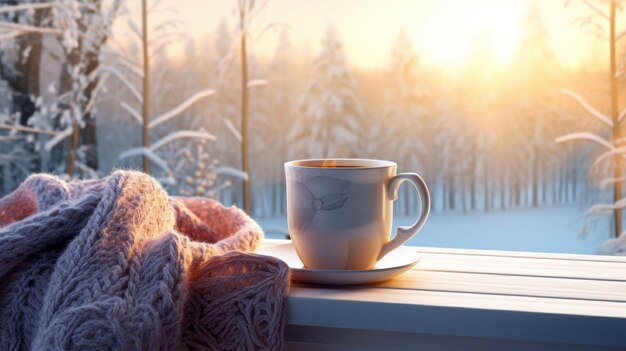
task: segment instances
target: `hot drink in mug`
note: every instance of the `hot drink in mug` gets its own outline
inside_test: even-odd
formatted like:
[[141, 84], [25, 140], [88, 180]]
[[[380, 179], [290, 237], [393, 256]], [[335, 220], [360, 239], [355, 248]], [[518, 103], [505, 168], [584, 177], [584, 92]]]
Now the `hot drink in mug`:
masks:
[[[310, 269], [353, 270], [371, 269], [381, 258], [413, 237], [425, 223], [430, 209], [430, 197], [426, 184], [417, 173], [406, 173], [396, 174], [397, 164], [389, 161], [360, 159], [313, 159], [287, 162], [285, 166], [287, 189], [287, 207], [289, 232], [296, 250], [305, 267]], [[393, 215], [393, 201], [397, 199], [399, 186], [406, 180], [416, 187], [421, 203], [420, 215], [411, 227], [399, 227], [394, 238], [390, 240]]]

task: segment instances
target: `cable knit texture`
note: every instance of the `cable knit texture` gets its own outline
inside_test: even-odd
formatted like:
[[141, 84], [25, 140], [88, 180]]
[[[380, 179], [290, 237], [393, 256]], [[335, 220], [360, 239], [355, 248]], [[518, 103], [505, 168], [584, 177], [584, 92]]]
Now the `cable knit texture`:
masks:
[[283, 348], [285, 301], [288, 283], [288, 267], [274, 258], [247, 253], [256, 249], [263, 235], [259, 226], [239, 209], [225, 207], [213, 200], [198, 198], [169, 198], [157, 182], [147, 175], [138, 172], [118, 171], [107, 178], [95, 181], [75, 181], [67, 183], [48, 175], [32, 175], [17, 190], [0, 200], [0, 350], [182, 350], [191, 349], [214, 350], [279, 350]]

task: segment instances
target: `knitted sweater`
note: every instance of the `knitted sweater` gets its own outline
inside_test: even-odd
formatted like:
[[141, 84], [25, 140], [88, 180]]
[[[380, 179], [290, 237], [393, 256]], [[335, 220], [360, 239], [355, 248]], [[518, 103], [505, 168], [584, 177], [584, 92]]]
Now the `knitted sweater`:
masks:
[[194, 349], [225, 350], [282, 349], [288, 269], [284, 263], [273, 258], [242, 252], [255, 250], [262, 236], [262, 230], [247, 215], [235, 208], [225, 208], [215, 201], [201, 198], [169, 198], [157, 182], [143, 173], [118, 171], [107, 178], [95, 181], [76, 181], [67, 183], [48, 175], [32, 175], [17, 190], [0, 200], [0, 350], [35, 350], [175, 350]]

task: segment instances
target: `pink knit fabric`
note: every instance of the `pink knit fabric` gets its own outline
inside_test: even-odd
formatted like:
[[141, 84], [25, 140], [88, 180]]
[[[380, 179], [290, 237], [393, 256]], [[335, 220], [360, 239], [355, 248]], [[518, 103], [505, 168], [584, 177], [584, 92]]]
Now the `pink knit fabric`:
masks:
[[49, 175], [32, 175], [13, 193], [0, 200], [0, 321], [0, 349], [68, 349], [167, 350], [192, 349], [227, 350], [282, 350], [286, 293], [288, 286], [288, 268], [284, 263], [273, 258], [247, 253], [256, 249], [263, 235], [260, 227], [243, 212], [235, 208], [225, 208], [216, 201], [202, 198], [169, 198], [157, 182], [143, 173], [119, 171], [109, 177], [96, 181], [66, 183]]

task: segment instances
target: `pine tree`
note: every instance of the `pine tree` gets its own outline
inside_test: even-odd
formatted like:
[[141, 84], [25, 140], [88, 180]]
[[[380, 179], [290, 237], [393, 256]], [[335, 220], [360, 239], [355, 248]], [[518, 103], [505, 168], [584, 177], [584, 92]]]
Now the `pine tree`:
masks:
[[[150, 89], [153, 84], [150, 83], [154, 73], [159, 73], [156, 77], [163, 77], [164, 71], [155, 70], [152, 63], [158, 58], [157, 54], [162, 53], [161, 49], [170, 43], [167, 39], [167, 35], [180, 37], [177, 26], [171, 21], [162, 22], [155, 25], [149, 21], [151, 14], [157, 9], [158, 1], [149, 6], [147, 0], [142, 0], [141, 9], [142, 30], [132, 20], [128, 22], [142, 44], [141, 64], [137, 64], [138, 60], [132, 57], [120, 57], [120, 59], [131, 63], [135, 75], [140, 76], [139, 84], [134, 84], [133, 80], [121, 73], [117, 67], [113, 66], [106, 67], [107, 72], [111, 72], [129, 92], [134, 101], [130, 102], [122, 100], [121, 105], [126, 112], [139, 123], [142, 131], [142, 145], [121, 152], [118, 157], [118, 162], [129, 158], [142, 157], [144, 171], [155, 176], [169, 187], [176, 187], [183, 178], [189, 175], [179, 171], [185, 166], [180, 163], [185, 160], [174, 151], [182, 148], [171, 145], [191, 144], [198, 143], [202, 146], [208, 141], [214, 141], [215, 137], [203, 129], [197, 130], [170, 130], [155, 140], [154, 135], [161, 127], [181, 117], [196, 104], [214, 95], [215, 91], [211, 89], [203, 89], [181, 101], [177, 99], [175, 107], [169, 106], [165, 112], [156, 111], [153, 101], [163, 100], [154, 96], [154, 89]], [[213, 172], [202, 149], [198, 157], [187, 156], [187, 162], [198, 162], [197, 172]], [[216, 174], [226, 171], [217, 169]], [[201, 192], [211, 191], [203, 188]], [[140, 89], [136, 85], [141, 85]]]
[[[623, 118], [626, 114], [626, 110], [620, 111], [619, 101], [618, 80], [622, 79], [624, 75], [623, 67], [618, 68], [617, 55], [618, 43], [624, 36], [623, 32], [617, 32], [616, 28], [617, 18], [617, 13], [621, 8], [621, 3], [616, 0], [610, 0], [608, 6], [608, 14], [605, 6], [598, 7], [588, 1], [582, 1], [592, 13], [578, 19], [582, 25], [589, 25], [593, 30], [602, 31], [602, 26], [595, 22], [598, 17], [608, 28], [608, 36], [600, 34], [600, 38], [608, 39], [609, 49], [609, 69], [608, 76], [610, 92], [610, 109], [609, 113], [603, 113], [591, 104], [579, 93], [569, 90], [562, 90], [562, 92], [578, 102], [588, 115], [601, 122], [605, 128], [604, 133], [596, 133], [587, 131], [568, 134], [556, 139], [557, 142], [578, 141], [589, 141], [604, 148], [605, 152], [596, 159], [591, 168], [596, 170], [604, 164], [609, 171], [602, 183], [613, 186], [613, 203], [595, 205], [586, 212], [590, 215], [600, 215], [613, 214], [614, 226], [613, 224], [614, 235], [620, 243], [621, 247], [626, 247], [626, 240], [624, 240], [622, 211], [626, 206], [626, 199], [623, 195], [622, 186], [625, 179], [623, 175], [623, 157], [626, 152], [623, 134]], [[603, 252], [608, 253], [618, 249], [614, 247]], [[612, 246], [610, 240], [607, 245]], [[603, 135], [608, 134], [608, 138]]]
[[[21, 127], [23, 132], [46, 136], [37, 141], [36, 149], [40, 152], [39, 162], [41, 169], [48, 171], [63, 171], [47, 166], [53, 148], [64, 140], [71, 136], [65, 172], [71, 178], [76, 168], [83, 177], [92, 177], [96, 175], [97, 159], [95, 151], [96, 138], [94, 114], [96, 98], [102, 87], [101, 80], [105, 79], [100, 68], [100, 54], [110, 35], [110, 29], [121, 5], [121, 0], [106, 1], [91, 1], [72, 0], [60, 2], [50, 2], [28, 1], [1, 8], [0, 21], [17, 21], [0, 33], [0, 40], [15, 41], [20, 63], [11, 67], [19, 70], [18, 75], [23, 83], [13, 89], [23, 96], [15, 102], [23, 106], [20, 110], [20, 117], [16, 122], [21, 125], [28, 125], [30, 130], [26, 131]], [[50, 59], [53, 65], [60, 64], [60, 80], [44, 87], [39, 83], [40, 72], [47, 72], [49, 68], [45, 59]], [[40, 98], [45, 88], [50, 92], [58, 92], [53, 100]], [[56, 44], [61, 49], [58, 54], [49, 49]], [[79, 148], [79, 137], [82, 128], [83, 147]], [[55, 159], [57, 166], [63, 161]], [[24, 95], [25, 87], [30, 91]], [[7, 72], [0, 72], [3, 76]], [[25, 99], [31, 100], [27, 104]]]
[[238, 96], [240, 91], [238, 85], [239, 80], [233, 67], [237, 67], [237, 64], [232, 62], [234, 59], [234, 41], [232, 32], [229, 30], [227, 22], [222, 18], [217, 27], [214, 42], [215, 57], [212, 65], [216, 70], [212, 84], [219, 93], [215, 97], [211, 102], [210, 117], [213, 123], [210, 127], [219, 132], [223, 137], [223, 142], [217, 145], [218, 149], [217, 152], [221, 155], [222, 161], [226, 164], [234, 167], [241, 164], [240, 153], [234, 145], [238, 145], [241, 141], [236, 139], [240, 138], [240, 125]]
[[461, 88], [466, 112], [462, 127], [466, 147], [465, 151], [469, 164], [473, 165], [465, 176], [470, 178], [470, 206], [472, 210], [480, 206], [478, 192], [482, 190], [483, 210], [488, 211], [492, 206], [492, 182], [493, 170], [497, 169], [492, 158], [495, 149], [497, 136], [492, 131], [499, 115], [496, 108], [499, 97], [499, 91], [497, 87], [496, 77], [497, 73], [493, 47], [490, 39], [486, 32], [480, 31], [475, 34], [465, 69], [466, 74], [463, 78], [464, 84]]
[[[377, 137], [383, 142], [379, 145], [384, 147], [382, 143], [388, 143], [389, 153], [399, 164], [400, 168], [404, 170], [420, 171], [425, 169], [434, 170], [428, 167], [431, 154], [429, 142], [434, 139], [432, 132], [433, 123], [424, 104], [425, 93], [423, 87], [424, 82], [419, 69], [419, 60], [413, 49], [410, 37], [405, 31], [400, 31], [391, 52], [391, 58], [388, 72], [390, 84], [386, 90], [385, 97], [384, 119], [381, 134]], [[411, 212], [415, 201], [415, 195], [413, 189], [405, 187], [399, 203], [401, 212], [407, 214]]]
[[[516, 179], [516, 186], [514, 190], [516, 194], [522, 190], [518, 188], [526, 185], [524, 179], [528, 179], [530, 183], [532, 207], [538, 207], [540, 200], [540, 194], [542, 171], [548, 165], [547, 161], [552, 158], [550, 153], [554, 153], [554, 134], [556, 119], [558, 111], [554, 94], [555, 78], [559, 68], [548, 42], [548, 35], [538, 7], [536, 3], [530, 7], [522, 25], [522, 35], [515, 59], [512, 74], [514, 78], [512, 85], [515, 90], [515, 98], [512, 112], [509, 116], [511, 125], [517, 126], [506, 130], [516, 134], [507, 139], [514, 143], [507, 145], [512, 155], [509, 167], [516, 170], [511, 176]], [[519, 152], [512, 153], [513, 149]]]
[[355, 157], [361, 154], [363, 130], [362, 126], [364, 115], [363, 109], [355, 91], [356, 84], [347, 67], [342, 45], [334, 28], [329, 27], [321, 43], [323, 48], [313, 62], [312, 74], [305, 93], [299, 101], [299, 108], [302, 118], [295, 124], [289, 137], [292, 142], [292, 158], [313, 157]]
[[415, 170], [420, 169], [429, 153], [425, 148], [424, 137], [432, 137], [428, 133], [428, 128], [424, 128], [427, 123], [427, 111], [424, 105], [424, 93], [418, 70], [418, 58], [413, 50], [411, 40], [405, 31], [400, 31], [392, 50], [389, 75], [391, 83], [385, 94], [385, 108], [384, 115], [389, 127], [387, 130], [392, 132], [384, 138], [391, 142], [392, 154], [404, 168]]

